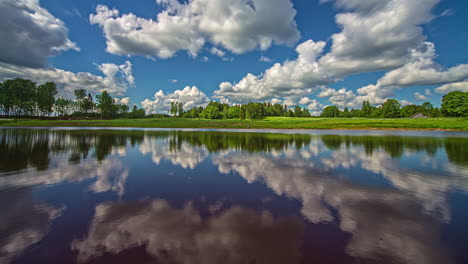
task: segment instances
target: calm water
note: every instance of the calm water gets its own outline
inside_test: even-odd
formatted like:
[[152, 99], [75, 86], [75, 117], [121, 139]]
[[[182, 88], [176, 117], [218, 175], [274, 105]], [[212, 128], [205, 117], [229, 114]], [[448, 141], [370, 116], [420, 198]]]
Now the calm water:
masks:
[[66, 130], [0, 129], [0, 263], [243, 263], [247, 264], [312, 263], [468, 263], [468, 135], [463, 133], [425, 132], [422, 136], [416, 132], [381, 132], [371, 136], [352, 131], [289, 134], [154, 130]]

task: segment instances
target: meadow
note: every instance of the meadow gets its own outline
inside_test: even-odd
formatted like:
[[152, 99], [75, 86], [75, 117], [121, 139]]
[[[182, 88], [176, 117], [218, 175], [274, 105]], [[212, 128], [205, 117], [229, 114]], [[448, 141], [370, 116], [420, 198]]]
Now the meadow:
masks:
[[108, 120], [48, 120], [26, 119], [0, 119], [0, 126], [41, 127], [130, 127], [153, 128], [232, 128], [243, 129], [247, 128], [264, 129], [355, 129], [359, 130], [376, 129], [422, 130], [460, 130], [468, 131], [468, 119], [464, 118], [425, 118], [421, 119], [399, 118], [394, 119], [352, 118], [310, 118], [288, 117], [269, 117], [259, 120], [242, 120], [238, 119], [220, 120], [205, 119], [175, 118], [165, 118], [118, 119]]

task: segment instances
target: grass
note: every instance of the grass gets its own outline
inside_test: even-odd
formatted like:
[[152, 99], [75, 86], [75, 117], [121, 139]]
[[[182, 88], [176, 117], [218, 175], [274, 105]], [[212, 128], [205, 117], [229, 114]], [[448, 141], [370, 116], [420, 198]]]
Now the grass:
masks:
[[131, 127], [154, 128], [262, 128], [285, 129], [386, 129], [431, 130], [457, 130], [468, 131], [468, 119], [464, 118], [442, 118], [408, 119], [404, 118], [398, 119], [381, 119], [359, 118], [305, 118], [283, 117], [268, 117], [262, 120], [217, 120], [195, 119], [171, 118], [120, 119], [110, 120], [45, 120], [23, 119], [0, 119], [0, 126], [20, 126], [53, 127], [63, 126], [72, 127]]

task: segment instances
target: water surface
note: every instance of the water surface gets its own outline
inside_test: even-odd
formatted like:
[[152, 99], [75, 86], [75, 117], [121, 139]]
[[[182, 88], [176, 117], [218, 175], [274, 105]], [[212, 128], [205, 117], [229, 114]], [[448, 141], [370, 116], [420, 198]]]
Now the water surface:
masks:
[[221, 131], [171, 130], [63, 129], [0, 129], [0, 263], [257, 263], [468, 263], [468, 133], [430, 132], [366, 132], [362, 131], [263, 133]]

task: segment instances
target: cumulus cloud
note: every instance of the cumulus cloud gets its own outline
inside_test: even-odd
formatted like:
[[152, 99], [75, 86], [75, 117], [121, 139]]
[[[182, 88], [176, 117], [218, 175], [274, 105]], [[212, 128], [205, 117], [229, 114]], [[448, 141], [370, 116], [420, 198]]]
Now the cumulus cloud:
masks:
[[464, 82], [459, 82], [447, 84], [436, 88], [435, 91], [437, 93], [441, 94], [445, 94], [452, 91], [459, 91], [468, 92], [468, 81], [462, 81]]
[[182, 103], [185, 110], [195, 107], [204, 106], [209, 103], [209, 99], [204, 92], [200, 90], [195, 86], [191, 87], [187, 86], [182, 90], [177, 90], [172, 93], [166, 95], [161, 89], [154, 96], [153, 100], [147, 99], [142, 102], [141, 103], [147, 114], [151, 114], [170, 111], [171, 102], [177, 102]]
[[320, 92], [319, 86], [339, 81], [351, 75], [368, 72], [389, 70], [378, 83], [360, 88], [358, 97], [353, 91], [341, 90], [330, 91], [333, 98], [327, 96], [322, 92], [323, 97], [327, 97], [330, 102], [343, 106], [352, 106], [360, 104], [364, 100], [369, 100], [373, 103], [381, 103], [397, 89], [408, 86], [441, 84], [460, 81], [466, 79], [468, 74], [468, 64], [460, 65], [444, 70], [433, 61], [436, 55], [434, 45], [426, 40], [421, 26], [435, 18], [430, 11], [440, 0], [416, 0], [410, 2], [403, 0], [369, 1], [341, 0], [325, 0], [321, 2], [335, 2], [335, 7], [342, 10], [334, 19], [342, 31], [331, 36], [331, 48], [328, 53], [322, 54], [327, 43], [320, 41], [308, 40], [298, 45], [296, 49], [298, 55], [295, 60], [277, 63], [258, 76], [249, 73], [243, 79], [236, 83], [225, 84], [214, 93], [219, 98], [225, 97], [234, 102], [245, 101], [244, 97], [251, 98], [255, 100], [268, 100], [275, 97], [282, 97], [300, 94], [306, 96], [311, 93]]
[[260, 213], [241, 207], [237, 206], [207, 217], [202, 217], [201, 213], [189, 203], [181, 209], [173, 208], [164, 200], [135, 203], [106, 203], [98, 205], [88, 235], [82, 240], [76, 240], [72, 242], [72, 249], [78, 252], [78, 262], [86, 262], [107, 253], [116, 254], [129, 248], [137, 246], [143, 246], [149, 255], [165, 263], [227, 263], [249, 263], [253, 262], [261, 264], [274, 263], [296, 263], [300, 262], [301, 237], [303, 232], [303, 223], [298, 219], [289, 219], [275, 218], [268, 210]]
[[[273, 44], [292, 44], [298, 40], [300, 36], [294, 19], [296, 12], [290, 0], [236, 0], [227, 2], [223, 0], [193, 0], [183, 3], [173, 0], [157, 0], [156, 2], [164, 8], [154, 20], [141, 18], [131, 13], [120, 15], [118, 10], [102, 5], [97, 6], [96, 13], [90, 15], [90, 23], [99, 25], [103, 30], [107, 43], [107, 51], [112, 54], [123, 55], [139, 55], [151, 57], [168, 58], [174, 56], [177, 51], [187, 51], [191, 56], [196, 57], [207, 41], [222, 47], [234, 53], [238, 54], [257, 49], [266, 50]], [[215, 54], [219, 56], [222, 51], [215, 47]]]
[[367, 99], [374, 103], [381, 103], [387, 96], [393, 96], [395, 91], [404, 87], [422, 85], [434, 85], [448, 83], [452, 83], [462, 81], [468, 78], [468, 64], [463, 64], [449, 68], [444, 70], [433, 61], [436, 56], [434, 44], [429, 42], [424, 42], [416, 49], [411, 50], [410, 59], [408, 63], [398, 68], [388, 72], [374, 84], [369, 85], [358, 89], [358, 93], [364, 95], [361, 97], [356, 97], [357, 100]]
[[48, 68], [32, 68], [3, 63], [0, 63], [0, 80], [3, 80], [13, 78], [23, 78], [32, 80], [39, 83], [43, 83], [51, 81], [56, 83], [63, 93], [70, 94], [76, 89], [86, 89], [87, 91], [99, 93], [105, 90], [115, 95], [121, 95], [130, 87], [134, 86], [134, 78], [132, 72], [132, 64], [128, 61], [121, 65], [109, 63], [98, 65], [98, 68], [105, 76], [100, 76], [85, 72], [76, 73], [52, 67]]
[[45, 9], [41, 7], [38, 0], [2, 0], [0, 3], [0, 31], [2, 35], [0, 39], [0, 62], [21, 66], [39, 68], [45, 65], [49, 56], [56, 55], [64, 51], [71, 50], [79, 50], [78, 46], [68, 38], [68, 29], [62, 21], [51, 14]]

